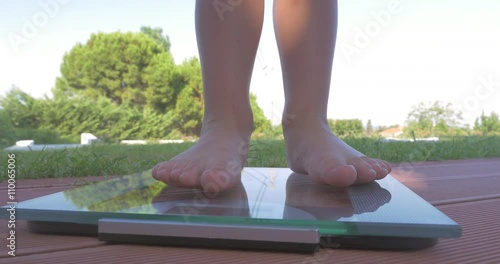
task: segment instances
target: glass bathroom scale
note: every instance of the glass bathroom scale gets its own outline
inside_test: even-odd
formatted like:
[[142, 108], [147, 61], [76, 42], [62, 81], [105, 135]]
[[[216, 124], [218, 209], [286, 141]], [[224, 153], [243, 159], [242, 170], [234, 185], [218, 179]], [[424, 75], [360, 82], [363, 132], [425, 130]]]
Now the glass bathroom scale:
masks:
[[[28, 220], [28, 227], [33, 232], [52, 233], [74, 235], [96, 235], [100, 240], [118, 243], [157, 244], [179, 246], [213, 247], [304, 252], [315, 252], [319, 247], [383, 249], [417, 249], [430, 247], [436, 244], [439, 238], [456, 238], [461, 236], [461, 227], [455, 222], [391, 176], [371, 183], [345, 188], [338, 188], [312, 183], [306, 175], [294, 173], [289, 168], [244, 168], [241, 175], [241, 184], [223, 193], [172, 187], [153, 179], [150, 171], [124, 176], [21, 202], [16, 205], [16, 219]], [[0, 212], [0, 218], [8, 218], [7, 205]]]

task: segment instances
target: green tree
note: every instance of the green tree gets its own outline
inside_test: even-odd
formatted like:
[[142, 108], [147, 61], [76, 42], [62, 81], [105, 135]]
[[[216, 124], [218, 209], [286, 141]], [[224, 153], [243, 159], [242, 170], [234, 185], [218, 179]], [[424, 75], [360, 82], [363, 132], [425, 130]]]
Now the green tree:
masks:
[[483, 111], [480, 117], [475, 119], [474, 130], [481, 132], [484, 135], [500, 133], [500, 121], [499, 116], [497, 113], [493, 112], [490, 113], [490, 116], [486, 116]]
[[183, 64], [179, 66], [176, 78], [176, 81], [180, 84], [184, 86], [178, 94], [175, 107], [175, 114], [174, 127], [181, 133], [185, 135], [195, 135], [199, 137], [203, 120], [204, 103], [201, 70], [201, 66], [197, 58], [193, 58], [189, 60], [186, 60]]
[[[179, 67], [173, 81], [185, 85], [179, 93], [176, 100], [174, 127], [184, 135], [200, 135], [203, 119], [204, 103], [202, 81], [201, 66], [197, 58], [193, 58], [186, 61]], [[250, 103], [254, 117], [254, 133], [259, 134], [271, 133], [272, 128], [271, 122], [265, 116], [263, 111], [258, 105], [256, 96], [254, 94], [250, 94]], [[180, 85], [172, 85], [175, 87]]]
[[[85, 44], [78, 43], [64, 57], [61, 66], [61, 77], [57, 78], [52, 98], [36, 99], [14, 87], [0, 102], [5, 110], [5, 115], [11, 122], [15, 130], [24, 137], [33, 135], [45, 141], [58, 140], [58, 134], [65, 138], [77, 138], [81, 133], [90, 132], [101, 138], [116, 140], [137, 138], [144, 139], [199, 135], [203, 118], [204, 103], [202, 83], [201, 67], [197, 58], [188, 59], [180, 65], [176, 65], [170, 52], [170, 42], [161, 29], [153, 29], [149, 27], [141, 27], [141, 33], [94, 33]], [[265, 117], [262, 110], [258, 107], [255, 96], [251, 94], [250, 101], [255, 117], [255, 132], [264, 134], [272, 130], [271, 123]]]
[[259, 106], [257, 102], [257, 98], [255, 94], [250, 94], [250, 103], [253, 114], [254, 120], [254, 129], [253, 133], [257, 136], [263, 136], [272, 137], [273, 132], [273, 128], [270, 120], [265, 117], [264, 112]]
[[39, 104], [36, 99], [21, 90], [14, 85], [8, 93], [5, 96], [0, 98], [0, 106], [5, 110], [6, 114], [10, 119], [11, 124], [16, 128], [36, 128], [39, 126], [41, 113], [40, 111]]
[[0, 147], [2, 148], [10, 145], [14, 143], [15, 138], [15, 134], [14, 127], [11, 121], [10, 117], [8, 113], [5, 109], [0, 109], [0, 125], [1, 123], [0, 130]]
[[145, 26], [141, 27], [140, 31], [145, 34], [152, 38], [165, 52], [170, 53], [170, 51], [171, 43], [169, 38], [167, 35], [163, 35], [163, 29], [161, 28], [152, 28], [148, 26]]
[[[170, 109], [175, 108], [177, 94], [179, 90], [175, 85], [183, 84], [176, 81], [178, 71], [176, 66], [170, 53], [162, 53], [153, 57], [149, 65], [144, 69], [144, 79], [147, 85], [144, 94], [146, 101], [146, 107], [154, 109], [157, 113], [166, 113]], [[189, 79], [190, 75], [186, 77]]]
[[163, 138], [169, 131], [172, 124], [172, 117], [166, 114], [158, 113], [151, 109], [147, 108], [140, 110], [134, 107], [128, 102], [118, 105], [107, 98], [101, 97], [97, 100], [91, 100], [86, 97], [73, 97], [64, 99], [60, 98], [53, 102], [52, 111], [47, 110], [47, 121], [42, 128], [47, 128], [52, 129], [67, 137], [75, 137], [85, 132], [94, 133], [97, 137], [109, 139], [113, 141], [127, 139], [156, 139]]
[[[174, 89], [168, 85], [175, 67], [170, 53], [168, 49], [169, 45], [168, 39], [162, 42], [156, 37], [162, 31], [143, 28], [146, 33], [120, 33], [122, 32], [92, 34], [89, 40], [84, 44], [78, 43], [69, 53], [65, 54], [61, 66], [61, 77], [57, 79], [54, 94], [58, 96], [64, 95], [68, 96], [83, 95], [96, 99], [102, 96], [109, 98], [113, 102], [119, 104], [128, 100], [132, 105], [141, 108], [147, 105], [162, 110], [171, 103]], [[159, 101], [158, 96], [165, 99]]]
[[38, 144], [47, 144], [60, 143], [59, 135], [56, 131], [49, 129], [45, 129], [41, 127], [46, 120], [44, 118], [47, 114], [46, 112], [47, 98], [43, 99], [36, 99], [21, 90], [17, 87], [13, 87], [4, 97], [0, 98], [0, 104], [2, 108], [1, 113], [1, 121], [2, 127], [0, 130], [0, 145], [7, 144], [12, 144], [18, 140], [33, 140]]
[[351, 136], [359, 136], [364, 134], [365, 130], [363, 126], [362, 121], [358, 119], [353, 119], [335, 120], [329, 119], [328, 122], [331, 129], [336, 135], [340, 137]]
[[406, 122], [405, 135], [410, 136], [412, 131], [419, 137], [433, 136], [448, 135], [452, 129], [460, 127], [462, 119], [461, 113], [454, 110], [451, 104], [447, 104], [437, 101], [433, 103], [421, 103], [412, 107], [412, 109], [408, 115]]

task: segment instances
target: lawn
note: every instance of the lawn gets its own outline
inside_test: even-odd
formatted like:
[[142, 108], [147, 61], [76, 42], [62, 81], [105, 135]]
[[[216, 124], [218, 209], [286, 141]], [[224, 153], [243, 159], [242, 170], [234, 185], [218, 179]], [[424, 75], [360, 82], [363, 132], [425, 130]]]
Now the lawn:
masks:
[[[170, 159], [190, 147], [193, 143], [181, 143], [161, 145], [155, 144], [138, 146], [102, 144], [98, 144], [75, 149], [16, 152], [16, 179], [73, 177], [123, 175], [150, 169], [159, 162]], [[456, 137], [446, 138], [436, 142], [384, 142], [375, 138], [348, 138], [344, 139], [348, 144], [369, 156], [384, 159], [393, 163], [424, 161], [451, 160], [474, 158], [500, 157], [500, 136], [495, 136]], [[249, 157], [246, 167], [286, 167], [285, 146], [283, 140], [256, 140], [251, 143], [249, 150]], [[8, 151], [0, 150], [1, 157], [0, 176], [3, 182], [7, 175], [7, 167]]]

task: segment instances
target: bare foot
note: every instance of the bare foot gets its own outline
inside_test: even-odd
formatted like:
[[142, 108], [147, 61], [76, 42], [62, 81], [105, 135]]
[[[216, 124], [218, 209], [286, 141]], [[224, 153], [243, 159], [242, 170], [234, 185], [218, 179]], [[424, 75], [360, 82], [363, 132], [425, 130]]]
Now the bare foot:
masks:
[[314, 114], [305, 114], [301, 115], [285, 115], [283, 122], [283, 128], [287, 150], [287, 158], [289, 167], [295, 172], [303, 174], [308, 174], [312, 180], [318, 183], [341, 187], [345, 187], [354, 184], [358, 184], [371, 182], [377, 179], [381, 179], [388, 175], [391, 170], [391, 165], [387, 162], [382, 160], [370, 158], [349, 146], [336, 136], [331, 131], [326, 120]]
[[191, 148], [168, 161], [157, 164], [153, 169], [152, 174], [155, 179], [162, 181], [169, 185], [187, 188], [201, 188], [208, 192], [217, 193], [228, 189], [239, 183], [241, 178], [241, 171], [247, 159], [248, 144], [252, 130], [250, 125], [242, 126], [240, 122], [228, 120], [215, 120], [203, 125], [203, 129], [199, 140]]

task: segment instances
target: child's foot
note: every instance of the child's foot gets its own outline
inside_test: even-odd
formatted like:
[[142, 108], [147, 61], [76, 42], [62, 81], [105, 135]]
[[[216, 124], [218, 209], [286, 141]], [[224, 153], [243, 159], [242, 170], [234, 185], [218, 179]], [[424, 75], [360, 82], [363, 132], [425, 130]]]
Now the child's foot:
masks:
[[241, 171], [247, 159], [248, 144], [252, 130], [250, 125], [243, 126], [238, 121], [224, 120], [216, 120], [203, 125], [203, 129], [199, 140], [191, 148], [168, 161], [157, 164], [153, 169], [152, 174], [155, 179], [162, 181], [169, 185], [187, 188], [201, 188], [208, 192], [217, 193], [228, 189], [240, 182], [241, 176]]
[[311, 114], [305, 114], [303, 115], [285, 115], [283, 122], [283, 129], [287, 150], [287, 158], [289, 167], [295, 172], [303, 174], [307, 174], [316, 182], [341, 187], [345, 187], [354, 184], [366, 183], [383, 178], [391, 171], [391, 166], [388, 162], [377, 159], [373, 159], [368, 157], [349, 146], [331, 132], [327, 122], [318, 116]]

